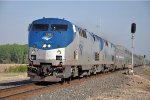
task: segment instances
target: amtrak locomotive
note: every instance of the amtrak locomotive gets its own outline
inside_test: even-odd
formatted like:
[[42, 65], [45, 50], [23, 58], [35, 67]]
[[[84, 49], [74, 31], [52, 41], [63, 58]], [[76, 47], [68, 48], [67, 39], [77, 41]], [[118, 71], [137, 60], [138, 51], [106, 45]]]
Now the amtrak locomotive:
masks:
[[[44, 19], [40, 19], [33, 21], [30, 25], [28, 30], [29, 32], [29, 57], [28, 76], [34, 81], [60, 81], [74, 77], [81, 77], [86, 76], [100, 72], [109, 71], [111, 71], [122, 68], [126, 68], [131, 62], [131, 52], [124, 47], [119, 45], [115, 45], [109, 41], [102, 38], [92, 33], [87, 31], [87, 30], [76, 25], [64, 19], [52, 18], [42, 18]], [[139, 63], [141, 60], [139, 56], [135, 55], [136, 62], [135, 63], [136, 65], [140, 65], [142, 63]]]

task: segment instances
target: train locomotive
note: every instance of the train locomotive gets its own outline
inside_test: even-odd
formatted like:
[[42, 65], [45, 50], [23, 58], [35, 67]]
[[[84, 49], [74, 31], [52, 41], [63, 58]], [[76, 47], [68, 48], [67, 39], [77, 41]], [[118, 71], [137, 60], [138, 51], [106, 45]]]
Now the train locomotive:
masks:
[[[44, 18], [33, 21], [31, 25], [30, 23], [28, 30], [29, 32], [28, 38], [29, 52], [29, 58], [28, 75], [31, 79], [33, 81], [47, 81], [51, 82], [58, 81], [69, 80], [73, 77], [81, 77], [88, 76], [92, 74], [96, 74], [100, 72], [110, 71], [114, 71], [114, 70], [123, 68], [127, 68], [128, 66], [131, 62], [131, 52], [124, 47], [119, 45], [116, 45], [105, 39], [90, 32], [89, 33], [87, 29], [84, 29], [76, 25], [71, 22], [64, 19], [52, 18]], [[137, 56], [135, 54], [137, 65], [139, 65], [142, 63], [138, 63], [141, 59]]]

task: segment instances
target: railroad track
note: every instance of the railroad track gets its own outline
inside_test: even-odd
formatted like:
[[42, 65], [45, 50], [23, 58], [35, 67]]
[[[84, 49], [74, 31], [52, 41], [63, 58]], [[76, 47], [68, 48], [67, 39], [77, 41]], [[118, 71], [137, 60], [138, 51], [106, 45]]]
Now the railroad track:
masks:
[[32, 96], [39, 95], [52, 92], [57, 90], [69, 87], [76, 85], [82, 84], [82, 83], [91, 79], [96, 78], [104, 77], [104, 76], [112, 74], [117, 72], [119, 71], [116, 71], [112, 73], [110, 72], [103, 74], [94, 75], [87, 78], [76, 79], [71, 81], [70, 84], [66, 83], [63, 84], [63, 85], [59, 83], [49, 83], [45, 85], [40, 85], [33, 83], [28, 84], [21, 86], [4, 89], [1, 89], [0, 92], [0, 100], [2, 99], [3, 100], [16, 100], [14, 99], [20, 100], [28, 98]]
[[14, 95], [15, 95], [29, 91], [40, 88], [44, 87], [45, 86], [41, 86], [34, 84], [36, 83], [31, 83], [27, 84], [19, 86], [8, 88], [4, 89], [0, 89], [0, 99], [2, 99], [13, 96]]

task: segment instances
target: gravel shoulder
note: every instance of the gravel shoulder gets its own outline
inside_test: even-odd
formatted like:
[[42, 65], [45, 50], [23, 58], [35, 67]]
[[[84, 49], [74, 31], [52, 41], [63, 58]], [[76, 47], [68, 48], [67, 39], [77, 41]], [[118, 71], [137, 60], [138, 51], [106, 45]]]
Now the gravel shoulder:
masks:
[[150, 70], [150, 67], [139, 67], [134, 69], [135, 73], [135, 75], [131, 76], [133, 75], [123, 75], [122, 82], [123, 83], [117, 86], [119, 87], [112, 89], [114, 90], [107, 91], [109, 92], [104, 91], [103, 93], [96, 96], [96, 98], [93, 97], [88, 100], [92, 99], [105, 100], [117, 100], [115, 99], [120, 100], [150, 100], [150, 75], [149, 77], [147, 72]]
[[134, 68], [134, 71], [135, 75], [128, 75], [124, 74], [125, 70], [114, 73], [100, 77], [99, 76], [84, 82], [83, 82], [79, 85], [69, 87], [64, 89], [60, 89], [54, 92], [45, 94], [38, 95], [30, 98], [27, 98], [27, 100], [150, 100], [150, 76], [148, 75], [148, 71], [150, 71], [150, 66], [142, 67], [143, 66]]

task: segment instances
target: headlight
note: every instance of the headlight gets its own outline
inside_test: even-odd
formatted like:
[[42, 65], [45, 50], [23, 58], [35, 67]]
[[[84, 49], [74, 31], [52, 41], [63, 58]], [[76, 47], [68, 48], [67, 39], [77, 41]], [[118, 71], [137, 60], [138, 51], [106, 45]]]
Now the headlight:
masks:
[[47, 48], [45, 47], [48, 45], [44, 44], [42, 46], [43, 48]]
[[52, 46], [49, 44], [46, 46], [49, 48]]

